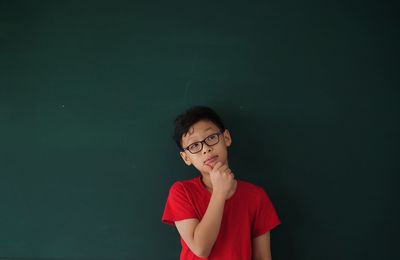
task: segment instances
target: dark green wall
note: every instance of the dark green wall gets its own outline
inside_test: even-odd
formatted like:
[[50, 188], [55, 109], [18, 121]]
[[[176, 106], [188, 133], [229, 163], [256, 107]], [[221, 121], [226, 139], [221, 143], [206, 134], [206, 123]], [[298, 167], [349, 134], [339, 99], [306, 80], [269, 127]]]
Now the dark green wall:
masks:
[[272, 198], [283, 224], [272, 232], [272, 247], [274, 259], [320, 260], [399, 259], [399, 193], [397, 189], [399, 181], [399, 53], [398, 6], [385, 1], [261, 1], [257, 2], [221, 1], [142, 1], [109, 2], [87, 1], [0, 1], [0, 258], [31, 259], [178, 259], [180, 247], [176, 230], [160, 221], [169, 186], [176, 180], [195, 177], [197, 173], [183, 164], [170, 137], [174, 117], [190, 105], [201, 104], [212, 106], [221, 114], [232, 133], [234, 142], [230, 152], [230, 164], [237, 177], [263, 186]]

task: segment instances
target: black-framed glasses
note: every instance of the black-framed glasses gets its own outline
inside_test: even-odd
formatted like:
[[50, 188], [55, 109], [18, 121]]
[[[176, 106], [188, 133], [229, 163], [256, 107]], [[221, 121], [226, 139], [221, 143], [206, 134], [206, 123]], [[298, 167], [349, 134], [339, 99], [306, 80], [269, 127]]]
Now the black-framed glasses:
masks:
[[200, 152], [203, 148], [203, 143], [207, 144], [208, 146], [212, 146], [216, 145], [219, 141], [219, 137], [222, 133], [223, 132], [219, 132], [208, 136], [203, 140], [201, 141], [195, 142], [191, 144], [185, 148], [182, 148], [182, 151], [188, 151], [193, 154]]

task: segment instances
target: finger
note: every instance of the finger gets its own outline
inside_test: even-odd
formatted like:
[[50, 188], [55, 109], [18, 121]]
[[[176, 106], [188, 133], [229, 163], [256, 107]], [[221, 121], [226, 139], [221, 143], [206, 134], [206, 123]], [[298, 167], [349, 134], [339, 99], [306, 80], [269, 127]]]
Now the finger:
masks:
[[219, 167], [218, 163], [220, 162], [217, 162], [213, 167], [212, 164], [204, 163], [202, 164], [204, 165], [208, 168], [209, 168], [210, 171], [214, 169], [217, 169]]
[[228, 169], [223, 173], [224, 175], [233, 176], [233, 172], [229, 169]]
[[230, 168], [225, 164], [223, 164], [218, 170], [221, 172], [226, 172], [227, 168], [228, 169]]
[[232, 172], [230, 168], [229, 168], [224, 171], [225, 172], [229, 174], [233, 173]]
[[222, 163], [221, 162], [217, 162], [212, 169], [214, 170], [214, 171], [219, 169], [222, 165]]
[[204, 164], [206, 168], [210, 171], [214, 170], [213, 169], [213, 167], [212, 166], [208, 164]]
[[233, 174], [230, 172], [224, 172], [221, 174], [225, 177], [232, 177], [233, 179]]

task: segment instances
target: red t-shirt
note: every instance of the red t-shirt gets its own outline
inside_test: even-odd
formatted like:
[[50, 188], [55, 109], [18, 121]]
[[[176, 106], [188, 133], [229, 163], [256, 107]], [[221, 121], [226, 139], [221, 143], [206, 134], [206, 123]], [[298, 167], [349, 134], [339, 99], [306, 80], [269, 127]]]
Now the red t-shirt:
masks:
[[[281, 223], [279, 218], [267, 194], [262, 188], [250, 183], [238, 180], [236, 192], [225, 203], [224, 211], [219, 233], [216, 241], [208, 258], [199, 258], [191, 251], [182, 238], [181, 239], [182, 250], [180, 257], [181, 260], [203, 259], [210, 259], [233, 260], [237, 259], [244, 260], [250, 260], [252, 255], [252, 239], [266, 233]], [[209, 203], [211, 196], [202, 183], [200, 176], [191, 180], [179, 181], [175, 183], [171, 186], [162, 218], [162, 222], [173, 225], [175, 221], [194, 218], [201, 220], [205, 213]]]

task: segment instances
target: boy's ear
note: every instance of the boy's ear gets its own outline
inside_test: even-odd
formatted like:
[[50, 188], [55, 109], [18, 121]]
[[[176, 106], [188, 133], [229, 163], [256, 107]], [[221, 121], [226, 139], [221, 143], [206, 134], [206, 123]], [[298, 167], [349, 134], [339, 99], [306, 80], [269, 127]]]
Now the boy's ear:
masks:
[[230, 133], [228, 129], [225, 129], [224, 133], [223, 133], [225, 144], [227, 147], [231, 146], [232, 142], [232, 139]]
[[191, 160], [187, 155], [185, 152], [180, 152], [180, 155], [181, 157], [184, 161], [186, 165], [190, 166], [192, 164]]

